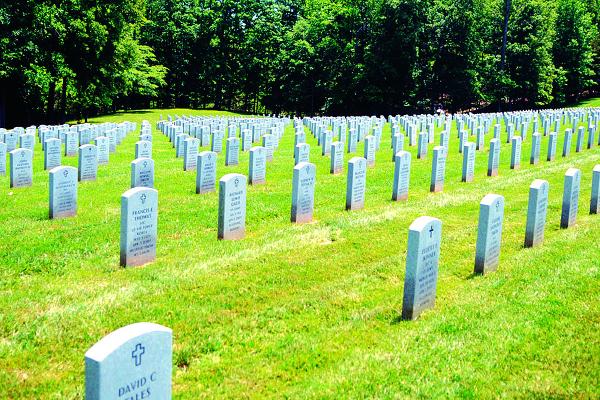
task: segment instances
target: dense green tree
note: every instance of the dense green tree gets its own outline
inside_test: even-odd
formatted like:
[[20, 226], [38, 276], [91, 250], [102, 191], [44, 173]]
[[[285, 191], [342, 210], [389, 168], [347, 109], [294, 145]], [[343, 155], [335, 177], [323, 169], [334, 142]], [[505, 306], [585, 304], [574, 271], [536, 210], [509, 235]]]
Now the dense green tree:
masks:
[[0, 125], [64, 121], [69, 116], [80, 118], [121, 108], [148, 107], [212, 107], [253, 112], [279, 112], [335, 114], [383, 114], [403, 112], [430, 112], [439, 105], [451, 111], [485, 108], [545, 107], [570, 102], [600, 90], [600, 0], [362, 0], [121, 0], [0, 0]]

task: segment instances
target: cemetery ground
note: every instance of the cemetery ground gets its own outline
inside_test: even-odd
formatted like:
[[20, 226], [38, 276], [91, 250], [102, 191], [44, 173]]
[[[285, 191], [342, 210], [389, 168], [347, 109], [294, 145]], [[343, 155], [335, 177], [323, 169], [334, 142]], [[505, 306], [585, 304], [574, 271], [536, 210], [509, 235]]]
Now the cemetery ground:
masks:
[[[159, 193], [157, 260], [141, 268], [119, 268], [120, 195], [128, 189], [137, 133], [130, 133], [105, 166], [99, 166], [97, 182], [79, 183], [77, 217], [60, 220], [48, 220], [48, 172], [43, 170], [41, 144], [35, 146], [33, 188], [9, 189], [8, 176], [0, 179], [0, 398], [84, 398], [84, 352], [106, 334], [128, 324], [145, 321], [158, 323], [173, 329], [173, 396], [181, 399], [262, 397], [321, 398], [461, 397], [466, 398], [523, 397], [591, 398], [600, 396], [600, 216], [588, 214], [592, 168], [600, 162], [600, 147], [560, 157], [564, 135], [559, 135], [557, 160], [545, 162], [548, 137], [543, 138], [540, 164], [528, 165], [531, 141], [524, 142], [521, 170], [510, 170], [510, 148], [503, 129], [499, 177], [486, 177], [489, 136], [484, 151], [477, 152], [474, 183], [461, 183], [461, 159], [455, 125], [451, 132], [444, 193], [429, 193], [432, 148], [426, 159], [416, 159], [416, 146], [404, 148], [413, 154], [408, 202], [391, 202], [394, 164], [390, 147], [390, 125], [386, 124], [374, 168], [368, 168], [365, 210], [345, 212], [346, 172], [351, 155], [345, 154], [344, 175], [329, 175], [329, 157], [322, 157], [313, 137], [307, 133], [312, 162], [317, 165], [314, 222], [303, 226], [290, 224], [294, 129], [288, 126], [272, 162], [267, 165], [267, 185], [248, 187], [246, 237], [240, 241], [217, 241], [218, 193], [195, 195], [195, 172], [185, 172], [169, 141], [155, 128], [160, 114], [199, 115], [200, 111], [178, 110], [118, 114], [90, 122], [150, 121], [154, 133], [155, 187]], [[400, 320], [409, 224], [424, 214], [441, 219], [443, 227], [436, 307], [415, 321]], [[473, 275], [479, 203], [488, 192], [504, 195], [506, 202], [499, 271], [483, 276]], [[550, 190], [545, 242], [532, 250], [523, 248], [529, 187], [535, 178], [549, 181]], [[582, 170], [580, 207], [575, 228], [559, 229], [564, 175], [570, 166]], [[232, 171], [248, 175], [248, 152], [240, 153], [240, 166], [224, 167], [224, 153], [218, 157], [217, 179]], [[63, 157], [63, 165], [77, 166], [77, 157]]]

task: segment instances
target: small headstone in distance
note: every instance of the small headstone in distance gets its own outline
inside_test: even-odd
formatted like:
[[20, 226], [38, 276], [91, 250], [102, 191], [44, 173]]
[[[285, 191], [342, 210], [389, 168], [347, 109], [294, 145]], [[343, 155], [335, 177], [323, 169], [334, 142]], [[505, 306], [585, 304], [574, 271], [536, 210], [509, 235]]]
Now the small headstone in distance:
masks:
[[53, 138], [45, 140], [44, 157], [44, 169], [49, 170], [61, 165], [61, 140]]
[[337, 141], [331, 144], [330, 155], [331, 155], [330, 166], [330, 173], [335, 175], [343, 173], [344, 153], [344, 143]]
[[584, 127], [579, 127], [577, 132], [576, 149], [577, 154], [583, 150], [584, 141], [585, 137], [585, 132]]
[[402, 315], [403, 320], [415, 320], [426, 310], [434, 308], [435, 303], [440, 250], [442, 225], [441, 220], [425, 216], [416, 219], [409, 227], [408, 244], [403, 298]]
[[301, 143], [297, 145], [296, 144], [294, 151], [295, 165], [297, 165], [302, 162], [310, 162], [310, 145], [306, 143]]
[[478, 234], [476, 248], [475, 269], [475, 273], [482, 274], [496, 271], [499, 263], [503, 220], [504, 214], [504, 197], [496, 194], [487, 194], [480, 203]]
[[88, 181], [95, 181], [97, 178], [98, 163], [97, 146], [90, 144], [81, 146], [79, 149], [78, 162], [78, 179], [83, 182]]
[[33, 172], [33, 161], [32, 163], [33, 152], [28, 149], [16, 149], [10, 152], [10, 187], [12, 188], [27, 187], [32, 186]]
[[184, 148], [183, 153], [183, 171], [195, 171], [197, 167], [198, 152], [200, 140], [196, 138], [186, 138], [183, 143]]
[[[314, 164], [303, 162], [294, 167], [293, 174], [292, 197], [291, 222], [296, 223], [306, 223], [311, 222], [313, 218], [314, 204], [315, 181], [316, 175], [316, 167]], [[343, 144], [341, 147], [343, 154]]]
[[570, 129], [566, 129], [565, 132], [565, 136], [563, 144], [563, 150], [562, 157], [566, 157], [569, 156], [571, 150], [572, 134], [572, 130]]
[[598, 214], [600, 211], [600, 164], [593, 167], [592, 180], [592, 188], [590, 206], [590, 214]]
[[365, 137], [364, 146], [364, 158], [366, 159], [368, 168], [369, 167], [373, 167], [375, 164], [376, 141], [376, 140], [374, 136], [369, 135]]
[[110, 142], [108, 137], [104, 136], [100, 136], [95, 139], [95, 143], [97, 147], [98, 155], [98, 164], [105, 165], [109, 163], [110, 151]]
[[139, 266], [154, 261], [156, 257], [157, 229], [158, 213], [158, 191], [152, 188], [142, 187], [135, 187], [125, 192], [121, 198], [121, 218], [120, 241], [120, 266], [127, 267]]
[[548, 149], [547, 156], [547, 161], [554, 161], [556, 156], [557, 142], [557, 136], [556, 132], [551, 132], [549, 135]]
[[1, 142], [0, 143], [0, 176], [6, 176], [6, 164], [7, 148], [5, 143]]
[[364, 208], [366, 185], [366, 180], [367, 160], [362, 157], [353, 157], [348, 163], [347, 187], [346, 196], [346, 210], [358, 210]]
[[226, 155], [225, 166], [234, 166], [238, 165], [239, 161], [239, 153], [240, 143], [238, 137], [231, 137], [226, 140]]
[[273, 135], [269, 134], [267, 134], [263, 136], [262, 141], [262, 147], [264, 147], [266, 152], [266, 161], [272, 161], [275, 148], [275, 142], [274, 144], [275, 139]]
[[213, 192], [216, 190], [216, 167], [217, 153], [209, 151], [204, 151], [199, 154], [197, 158], [196, 194], [201, 194]]
[[408, 199], [410, 180], [411, 154], [406, 151], [401, 151], [396, 154], [394, 173], [392, 200], [395, 201], [404, 201]]
[[442, 146], [436, 146], [433, 150], [432, 170], [431, 177], [430, 188], [430, 192], [436, 193], [438, 192], [442, 192], [443, 190], [445, 178], [446, 158], [446, 152], [447, 154], [446, 147]]
[[266, 184], [266, 173], [267, 153], [267, 149], [261, 146], [252, 148], [250, 151], [249, 170], [249, 182], [252, 185]]
[[520, 169], [521, 164], [522, 142], [522, 138], [519, 136], [514, 136], [511, 140], [511, 161], [510, 168], [516, 170]]
[[79, 146], [78, 138], [79, 138], [77, 133], [75, 132], [66, 132], [65, 135], [65, 150], [64, 155], [68, 157], [74, 156], [77, 154]]
[[475, 144], [471, 142], [466, 142], [463, 148], [463, 155], [462, 178], [462, 182], [471, 182], [474, 180], [475, 158]]
[[61, 166], [53, 169], [49, 172], [49, 218], [54, 219], [65, 218], [75, 216], [77, 212], [77, 169], [69, 166]]
[[575, 225], [578, 209], [579, 195], [580, 189], [581, 173], [579, 169], [571, 168], [565, 173], [561, 218], [561, 228], [565, 229]]
[[172, 395], [172, 330], [157, 324], [144, 322], [132, 324], [119, 329], [107, 335], [88, 350], [85, 354], [85, 396], [86, 400], [120, 399], [124, 400], [159, 399], [170, 400]]
[[544, 236], [548, 203], [549, 188], [549, 184], [547, 181], [538, 179], [533, 182], [530, 187], [526, 227], [525, 243], [524, 244], [525, 247], [535, 247], [543, 242]]
[[138, 141], [135, 145], [135, 158], [152, 158], [152, 143], [151, 141], [141, 140], [142, 141]]
[[247, 179], [244, 175], [234, 173], [226, 175], [219, 180], [219, 203], [218, 226], [218, 238], [224, 240], [238, 240], [244, 238], [245, 234], [246, 204]]
[[539, 162], [540, 157], [541, 139], [541, 135], [538, 133], [536, 133], [532, 135], [532, 145], [530, 159], [530, 164], [533, 165], [537, 165]]
[[131, 188], [139, 187], [154, 188], [154, 160], [149, 158], [143, 158], [141, 159], [137, 159], [131, 162]]
[[419, 159], [423, 159], [423, 158], [427, 157], [429, 136], [426, 132], [421, 132], [423, 133], [419, 133], [418, 140], [417, 158]]
[[500, 139], [491, 139], [490, 142], [490, 146], [488, 162], [488, 167], [487, 176], [494, 177], [498, 175], [499, 166], [500, 160]]

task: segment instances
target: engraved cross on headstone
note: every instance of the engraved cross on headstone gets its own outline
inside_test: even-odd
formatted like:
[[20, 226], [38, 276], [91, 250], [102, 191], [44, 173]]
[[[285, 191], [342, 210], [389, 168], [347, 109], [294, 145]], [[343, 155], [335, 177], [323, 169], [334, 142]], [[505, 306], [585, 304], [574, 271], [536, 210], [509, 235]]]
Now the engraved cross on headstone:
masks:
[[434, 230], [433, 225], [432, 225], [429, 231], [430, 233], [430, 238], [434, 237], [433, 236], [433, 234]]
[[145, 349], [140, 342], [135, 347], [131, 354], [136, 366], [140, 366], [142, 362], [142, 355], [145, 353]]

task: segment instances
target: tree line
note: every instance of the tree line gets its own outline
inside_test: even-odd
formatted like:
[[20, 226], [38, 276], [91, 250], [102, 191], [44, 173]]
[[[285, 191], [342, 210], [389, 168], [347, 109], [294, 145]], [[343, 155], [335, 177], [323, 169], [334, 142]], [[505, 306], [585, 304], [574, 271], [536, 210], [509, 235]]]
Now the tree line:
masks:
[[253, 113], [336, 114], [378, 114], [431, 111], [440, 108], [453, 112], [462, 110], [535, 108], [564, 105], [600, 91], [600, 0], [144, 0], [2, 0], [0, 7], [0, 126], [63, 122], [68, 118], [83, 118], [120, 109], [185, 107], [226, 109]]

